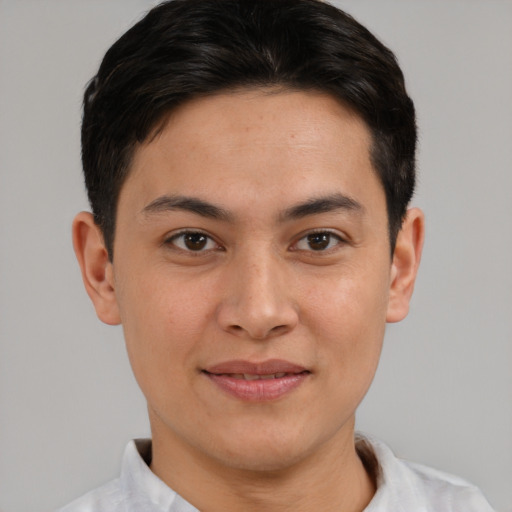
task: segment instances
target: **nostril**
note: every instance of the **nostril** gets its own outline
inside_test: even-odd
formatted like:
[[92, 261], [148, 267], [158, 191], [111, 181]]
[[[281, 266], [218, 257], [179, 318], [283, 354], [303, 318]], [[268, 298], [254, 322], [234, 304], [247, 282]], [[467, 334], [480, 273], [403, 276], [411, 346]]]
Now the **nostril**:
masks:
[[258, 340], [263, 340], [284, 334], [290, 329], [290, 326], [283, 324], [278, 325], [270, 328], [269, 330], [253, 328], [255, 329], [247, 329], [240, 325], [236, 324], [231, 324], [227, 330], [236, 335], [241, 335], [243, 334], [253, 339]]

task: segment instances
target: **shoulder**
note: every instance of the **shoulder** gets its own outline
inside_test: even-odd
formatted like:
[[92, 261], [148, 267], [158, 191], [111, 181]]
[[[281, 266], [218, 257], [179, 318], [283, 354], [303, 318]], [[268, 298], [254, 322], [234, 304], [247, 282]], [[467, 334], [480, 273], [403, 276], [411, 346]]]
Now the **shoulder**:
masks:
[[123, 504], [124, 500], [119, 479], [116, 479], [88, 493], [72, 502], [66, 506], [56, 512], [119, 512], [124, 509]]
[[140, 439], [129, 442], [124, 452], [120, 477], [88, 493], [56, 512], [124, 512], [177, 511], [197, 511], [191, 505], [187, 503], [154, 474], [149, 467], [151, 456], [151, 439]]
[[371, 449], [376, 460], [377, 472], [377, 492], [365, 512], [375, 512], [385, 510], [392, 510], [396, 512], [414, 512], [418, 511], [447, 512], [494, 512], [479, 489], [461, 478], [420, 464], [413, 463], [397, 458], [389, 448], [382, 442], [362, 436], [358, 441], [358, 445], [366, 445], [366, 450]]
[[411, 480], [414, 484], [415, 488], [424, 496], [425, 502], [437, 507], [440, 510], [445, 510], [451, 512], [493, 512], [489, 504], [481, 491], [474, 485], [459, 477], [428, 467], [418, 464], [404, 461], [400, 461], [411, 476]]
[[144, 489], [140, 488], [145, 485], [148, 478], [146, 473], [151, 473], [142, 456], [152, 449], [150, 440], [136, 440], [129, 442], [124, 451], [121, 469], [121, 476], [91, 491], [62, 508], [56, 512], [127, 512], [133, 510], [141, 512], [148, 507], [139, 506], [141, 499], [145, 497]]

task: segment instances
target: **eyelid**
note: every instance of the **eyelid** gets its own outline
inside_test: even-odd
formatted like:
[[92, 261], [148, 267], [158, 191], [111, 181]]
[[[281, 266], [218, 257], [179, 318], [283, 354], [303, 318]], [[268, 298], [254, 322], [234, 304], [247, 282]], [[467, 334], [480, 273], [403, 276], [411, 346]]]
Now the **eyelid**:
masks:
[[[165, 236], [162, 244], [169, 246], [178, 251], [194, 255], [199, 255], [225, 249], [217, 240], [216, 238], [203, 229], [195, 228], [182, 228]], [[348, 243], [348, 238], [335, 229], [329, 228], [314, 228], [301, 233], [296, 238], [288, 250], [295, 251], [301, 251], [315, 253], [319, 255], [332, 252], [339, 245], [343, 245]], [[335, 246], [328, 249], [315, 251], [316, 250], [298, 249], [296, 246], [300, 241], [309, 236], [316, 234], [328, 234], [339, 241]], [[196, 251], [182, 248], [176, 245], [174, 241], [180, 237], [187, 234], [196, 234], [203, 235], [216, 245], [216, 248], [205, 249]]]
[[[174, 250], [193, 255], [198, 256], [202, 254], [208, 253], [219, 250], [225, 250], [222, 246], [216, 239], [216, 238], [204, 230], [196, 228], [182, 228], [165, 236], [162, 245], [171, 246]], [[216, 247], [212, 249], [207, 249], [195, 251], [191, 250], [184, 249], [176, 245], [174, 242], [176, 240], [181, 236], [185, 235], [188, 234], [198, 234], [204, 236], [214, 243]]]
[[[334, 250], [336, 250], [337, 246], [342, 245], [348, 243], [348, 238], [338, 231], [331, 228], [315, 228], [304, 232], [297, 236], [290, 249], [293, 251], [300, 251], [309, 252], [318, 255], [329, 253]], [[330, 248], [322, 251], [320, 250], [316, 251], [312, 249], [309, 250], [305, 249], [297, 249], [296, 247], [299, 242], [309, 236], [315, 234], [328, 234], [337, 239], [338, 241], [335, 247]]]

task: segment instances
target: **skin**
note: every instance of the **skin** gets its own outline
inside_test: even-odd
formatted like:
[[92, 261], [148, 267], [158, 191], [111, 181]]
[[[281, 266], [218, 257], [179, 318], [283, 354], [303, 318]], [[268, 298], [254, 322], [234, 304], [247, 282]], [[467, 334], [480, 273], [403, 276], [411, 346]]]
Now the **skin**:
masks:
[[[101, 321], [123, 325], [131, 367], [147, 400], [153, 439], [152, 471], [200, 510], [291, 510], [362, 511], [375, 493], [375, 484], [362, 465], [354, 447], [354, 415], [376, 372], [386, 324], [406, 317], [421, 253], [424, 225], [422, 212], [411, 208], [399, 234], [394, 255], [390, 258], [385, 195], [369, 157], [370, 134], [360, 117], [328, 95], [312, 92], [244, 90], [195, 100], [174, 111], [161, 131], [136, 150], [131, 172], [120, 192], [113, 261], [109, 261], [101, 234], [89, 213], [78, 214], [73, 225], [74, 244], [86, 287]], [[299, 386], [275, 400], [250, 401], [231, 396], [209, 379], [202, 369], [233, 359], [257, 363], [271, 359], [286, 360], [309, 370]], [[168, 201], [178, 196], [191, 197], [221, 209], [221, 217], [207, 216], [197, 203]], [[191, 251], [182, 230], [205, 234], [195, 246]], [[329, 197], [323, 212], [296, 207]]]

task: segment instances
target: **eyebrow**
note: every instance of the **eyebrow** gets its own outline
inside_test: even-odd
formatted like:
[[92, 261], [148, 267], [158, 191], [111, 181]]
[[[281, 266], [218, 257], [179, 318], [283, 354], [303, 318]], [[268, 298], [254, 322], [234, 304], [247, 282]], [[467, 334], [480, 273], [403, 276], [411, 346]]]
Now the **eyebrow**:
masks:
[[[176, 195], [165, 195], [157, 198], [144, 207], [142, 211], [143, 215], [152, 214], [156, 214], [179, 210], [190, 212], [204, 217], [216, 220], [232, 221], [234, 218], [233, 214], [221, 207], [198, 198], [188, 196]], [[329, 195], [317, 197], [295, 205], [283, 211], [279, 216], [279, 220], [283, 222], [302, 218], [313, 215], [333, 212], [341, 210], [364, 213], [364, 207], [354, 199], [346, 195], [339, 193]]]
[[233, 219], [233, 215], [223, 208], [197, 198], [187, 196], [175, 195], [164, 195], [154, 200], [142, 209], [142, 214], [155, 214], [178, 210], [187, 211], [207, 218], [228, 221]]
[[312, 215], [334, 212], [341, 210], [350, 211], [358, 213], [364, 213], [364, 208], [361, 203], [346, 195], [339, 193], [313, 198], [297, 205], [291, 207], [287, 209], [280, 215], [280, 219], [284, 221], [300, 219]]

